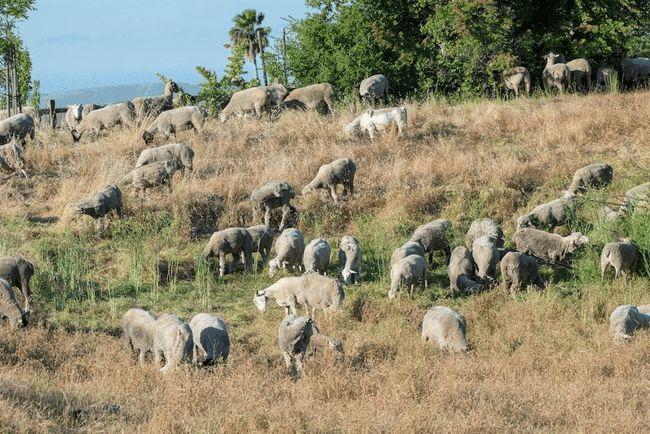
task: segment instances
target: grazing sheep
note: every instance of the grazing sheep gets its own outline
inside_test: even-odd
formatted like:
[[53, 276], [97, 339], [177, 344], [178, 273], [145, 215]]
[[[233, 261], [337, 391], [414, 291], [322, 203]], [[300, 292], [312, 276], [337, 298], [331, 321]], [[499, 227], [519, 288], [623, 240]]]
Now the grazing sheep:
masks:
[[276, 257], [269, 262], [269, 277], [273, 277], [281, 269], [285, 269], [289, 268], [293, 271], [300, 270], [301, 263], [305, 249], [304, 235], [296, 229], [292, 228], [287, 228], [277, 238], [275, 246]]
[[208, 366], [212, 365], [221, 359], [224, 363], [227, 360], [230, 349], [230, 342], [227, 325], [222, 318], [206, 313], [199, 313], [193, 317], [189, 324], [191, 329], [195, 347], [194, 351], [197, 356], [197, 363], [199, 357], [202, 357], [202, 366]]
[[424, 247], [424, 251], [429, 253], [429, 263], [433, 263], [433, 252], [438, 251], [444, 251], [446, 259], [448, 259], [450, 255], [450, 248], [447, 237], [451, 233], [452, 225], [451, 220], [441, 219], [436, 220], [420, 226], [415, 230], [409, 241], [414, 242], [418, 242]]
[[631, 212], [636, 208], [647, 210], [650, 206], [650, 182], [638, 185], [628, 190], [625, 194], [622, 206], [621, 206], [619, 211], [620, 213]]
[[392, 254], [390, 263], [391, 267], [396, 263], [402, 259], [410, 255], [415, 254], [424, 257], [425, 251], [423, 245], [419, 242], [409, 241], [404, 244], [400, 247], [394, 250]]
[[359, 94], [363, 102], [370, 105], [373, 105], [379, 102], [384, 103], [388, 100], [389, 83], [387, 78], [381, 74], [377, 74], [365, 79], [360, 83]]
[[575, 90], [588, 92], [591, 88], [591, 67], [588, 61], [585, 59], [580, 58], [569, 61], [566, 65], [569, 68], [571, 85]]
[[155, 325], [156, 317], [141, 308], [132, 308], [127, 311], [122, 318], [121, 323], [123, 334], [123, 339], [127, 347], [131, 351], [138, 351], [138, 360], [140, 365], [143, 366], [145, 362], [146, 353], [149, 352], [153, 353], [154, 349]]
[[412, 298], [415, 288], [416, 283], [420, 283], [425, 290], [428, 286], [427, 279], [427, 269], [425, 260], [422, 256], [413, 254], [402, 259], [392, 266], [390, 274], [391, 282], [390, 289], [387, 297], [391, 300], [395, 298], [398, 292], [401, 287], [406, 287], [410, 298]]
[[312, 325], [313, 333], [310, 342], [310, 346], [311, 350], [310, 355], [322, 350], [330, 350], [334, 352], [339, 356], [343, 356], [343, 342], [339, 339], [329, 336], [325, 335], [320, 332], [315, 324]]
[[333, 106], [334, 94], [332, 86], [328, 83], [315, 84], [300, 88], [295, 89], [286, 96], [283, 103], [284, 107], [291, 109], [314, 110], [331, 114], [334, 112]]
[[563, 197], [551, 201], [537, 206], [529, 213], [518, 217], [517, 222], [517, 229], [520, 230], [527, 227], [546, 228], [551, 230], [558, 226], [562, 226], [566, 223], [566, 219], [575, 208], [576, 200], [576, 196], [570, 193], [566, 193]]
[[303, 261], [305, 273], [315, 272], [326, 276], [329, 265], [331, 250], [327, 241], [323, 239], [315, 239], [306, 245], [303, 255]]
[[173, 94], [179, 92], [179, 88], [177, 84], [170, 80], [165, 83], [164, 92], [162, 96], [144, 97], [136, 97], [132, 102], [138, 120], [142, 120], [146, 117], [155, 117], [165, 111], [173, 109]]
[[344, 132], [349, 136], [353, 136], [365, 133], [369, 136], [371, 141], [374, 141], [377, 132], [386, 130], [391, 125], [395, 124], [398, 129], [398, 137], [403, 136], [407, 126], [407, 111], [405, 107], [395, 107], [375, 110], [368, 110], [364, 112], [347, 125]]
[[610, 67], [602, 67], [597, 70], [595, 84], [595, 90], [600, 91], [611, 89], [613, 83], [617, 81], [618, 76], [618, 72], [614, 68]]
[[308, 348], [313, 332], [313, 319], [307, 316], [298, 317], [293, 314], [289, 314], [281, 321], [278, 331], [278, 343], [283, 355], [287, 369], [294, 375], [300, 376], [303, 370], [302, 363]]
[[504, 243], [504, 235], [502, 230], [497, 222], [489, 218], [482, 218], [473, 221], [468, 230], [465, 239], [465, 244], [470, 250], [472, 247], [475, 239], [487, 236], [498, 248], [503, 247]]
[[103, 190], [90, 196], [74, 205], [75, 211], [80, 214], [89, 216], [95, 220], [96, 229], [99, 233], [104, 227], [104, 221], [106, 216], [114, 210], [120, 219], [123, 217], [122, 194], [120, 189], [115, 185], [109, 185]]
[[12, 330], [17, 330], [16, 329], [27, 325], [27, 314], [20, 306], [16, 298], [11, 284], [4, 279], [0, 278], [0, 318], [6, 318], [9, 320]]
[[25, 167], [24, 149], [19, 142], [15, 138], [5, 145], [0, 145], [0, 169], [11, 173], [16, 172], [16, 173], [20, 172], [26, 179], [28, 178]]
[[533, 228], [524, 228], [516, 232], [513, 237], [518, 251], [531, 255], [546, 262], [553, 264], [558, 264], [564, 262], [568, 257], [580, 247], [588, 243], [589, 239], [579, 232], [573, 233], [566, 237], [564, 237]]
[[171, 314], [164, 314], [155, 321], [155, 329], [153, 345], [154, 362], [156, 366], [160, 366], [163, 356], [165, 360], [165, 364], [160, 370], [160, 372], [167, 373], [179, 366], [183, 360], [190, 362], [194, 364], [196, 360], [192, 331], [190, 327], [187, 323], [176, 316]]
[[343, 236], [340, 242], [338, 255], [340, 264], [343, 264], [342, 277], [345, 284], [357, 283], [361, 281], [361, 263], [362, 255], [359, 243], [356, 237], [352, 236]]
[[104, 107], [105, 106], [94, 104], [77, 104], [68, 106], [66, 111], [65, 120], [70, 130], [74, 129], [91, 111]]
[[504, 286], [514, 295], [523, 285], [532, 284], [544, 289], [545, 284], [539, 273], [539, 268], [536, 260], [532, 257], [519, 252], [507, 252], [501, 260], [501, 273]]
[[483, 285], [474, 280], [475, 272], [475, 265], [470, 250], [463, 246], [458, 246], [451, 252], [448, 270], [448, 275], [450, 282], [450, 290], [452, 295], [461, 292], [478, 292], [483, 290]]
[[135, 106], [130, 102], [113, 104], [90, 112], [76, 127], [71, 130], [72, 137], [75, 142], [79, 141], [83, 135], [88, 131], [96, 136], [104, 129], [108, 129], [118, 125], [127, 126], [132, 126], [135, 118]]
[[450, 352], [465, 352], [468, 348], [466, 337], [466, 322], [464, 316], [454, 310], [444, 306], [435, 306], [428, 310], [423, 319], [422, 326], [422, 342], [435, 342], [441, 351]]
[[559, 62], [556, 54], [550, 53], [544, 56], [547, 62], [543, 72], [543, 79], [544, 87], [547, 91], [551, 91], [553, 88], [557, 88], [561, 92], [562, 92], [569, 87], [571, 79], [571, 74], [567, 65], [563, 62]]
[[227, 267], [226, 255], [231, 254], [233, 258], [232, 262], [228, 267], [229, 272], [236, 269], [236, 263], [243, 262], [247, 271], [252, 271], [252, 257], [253, 241], [249, 232], [244, 228], [230, 228], [213, 233], [202, 253], [204, 259], [207, 260], [212, 257], [218, 256], [219, 260], [219, 276], [224, 277]]
[[32, 141], [35, 136], [35, 128], [34, 119], [29, 115], [24, 113], [20, 113], [0, 122], [0, 145], [4, 145], [15, 139], [23, 144], [25, 143], [25, 138], [29, 136]]
[[623, 83], [635, 86], [641, 85], [650, 80], [650, 58], [625, 58], [621, 60], [622, 77]]
[[476, 274], [478, 278], [484, 281], [488, 281], [493, 280], [495, 276], [497, 263], [499, 263], [500, 255], [496, 245], [489, 236], [483, 236], [475, 240], [472, 246], [472, 256], [477, 270]]
[[254, 114], [259, 120], [262, 116], [263, 112], [268, 112], [271, 107], [280, 105], [284, 99], [287, 93], [286, 88], [280, 84], [261, 86], [238, 91], [233, 94], [229, 102], [219, 115], [220, 122], [225, 122], [232, 117], [240, 117], [249, 114]]
[[279, 181], [269, 182], [251, 193], [251, 201], [254, 215], [252, 219], [257, 220], [257, 214], [264, 209], [264, 224], [269, 227], [270, 219], [270, 213], [272, 209], [282, 208], [282, 218], [279, 229], [280, 232], [286, 228], [286, 220], [290, 212], [290, 202], [295, 196], [295, 189], [287, 182]]
[[621, 305], [614, 310], [610, 316], [610, 331], [612, 332], [615, 342], [620, 343], [624, 343], [631, 340], [635, 331], [639, 329], [650, 327], [650, 305], [636, 307], [632, 305]]
[[621, 272], [625, 272], [626, 276], [634, 271], [635, 269], [638, 258], [638, 251], [629, 239], [625, 239], [617, 242], [611, 242], [605, 245], [602, 251], [600, 262], [601, 274], [603, 281], [607, 268], [611, 266], [615, 271], [615, 278], [618, 278]]
[[24, 309], [26, 313], [30, 313], [31, 295], [30, 281], [35, 272], [35, 264], [32, 262], [20, 256], [7, 256], [5, 257], [0, 257], [0, 278], [5, 280], [12, 286], [20, 289], [25, 301], [25, 307]]
[[271, 228], [265, 225], [256, 225], [246, 229], [250, 235], [252, 240], [252, 253], [259, 253], [260, 257], [260, 263], [264, 264], [267, 262], [271, 249], [275, 233]]
[[125, 185], [130, 185], [137, 190], [145, 191], [150, 188], [166, 185], [170, 188], [170, 182], [176, 170], [176, 169], [173, 163], [169, 161], [164, 161], [137, 167], [123, 177], [121, 182]]
[[531, 84], [530, 75], [527, 69], [524, 67], [518, 66], [520, 67], [515, 67], [502, 71], [501, 76], [502, 82], [507, 91], [513, 91], [516, 97], [518, 97], [521, 84], [524, 83], [526, 96], [530, 96], [531, 88]]
[[265, 312], [269, 298], [275, 299], [277, 305], [285, 309], [285, 314], [297, 314], [297, 306], [304, 306], [309, 317], [314, 317], [315, 309], [321, 309], [327, 313], [340, 309], [345, 296], [343, 286], [338, 280], [314, 273], [310, 273], [299, 276], [284, 277], [265, 289], [257, 291], [253, 299], [255, 305], [260, 312]]
[[161, 133], [166, 141], [171, 135], [175, 135], [179, 131], [191, 129], [198, 133], [202, 130], [205, 122], [205, 117], [199, 108], [195, 106], [187, 106], [164, 111], [160, 113], [150, 126], [144, 131], [142, 136], [145, 143], [148, 144], [152, 143], [157, 132]]
[[308, 185], [303, 188], [302, 193], [304, 195], [317, 189], [329, 189], [332, 198], [335, 204], [338, 204], [338, 198], [336, 190], [339, 184], [343, 184], [343, 194], [346, 198], [348, 194], [354, 195], [354, 179], [356, 171], [356, 165], [353, 160], [346, 158], [342, 158], [321, 166], [316, 176]]
[[613, 168], [609, 165], [605, 163], [595, 163], [576, 170], [572, 179], [572, 181], [567, 191], [568, 194], [573, 195], [580, 193], [584, 193], [589, 187], [597, 188], [606, 186], [611, 183], [613, 176]]
[[173, 163], [176, 168], [183, 171], [187, 170], [192, 171], [193, 169], [193, 165], [194, 151], [190, 146], [180, 143], [170, 144], [143, 150], [140, 155], [135, 166], [136, 168], [157, 162], [169, 161]]

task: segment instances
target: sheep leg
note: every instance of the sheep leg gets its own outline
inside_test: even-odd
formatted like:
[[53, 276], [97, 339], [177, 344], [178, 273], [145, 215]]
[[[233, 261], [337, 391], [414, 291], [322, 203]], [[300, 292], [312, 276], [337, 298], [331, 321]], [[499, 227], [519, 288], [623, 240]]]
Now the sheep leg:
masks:
[[271, 210], [269, 206], [266, 206], [265, 209], [264, 224], [267, 226], [269, 226], [270, 220], [270, 212]]
[[330, 185], [329, 187], [331, 196], [334, 201], [334, 203], [338, 205], [338, 197], [336, 191], [336, 185]]
[[283, 356], [285, 363], [286, 368], [287, 370], [291, 370], [293, 364], [292, 363], [292, 358], [287, 352], [283, 352]]
[[367, 129], [368, 134], [369, 134], [370, 140], [372, 143], [375, 139], [376, 135], [376, 130], [374, 126], [372, 126]]
[[224, 277], [226, 270], [226, 257], [224, 252], [220, 252], [219, 255], [219, 275], [220, 277]]
[[138, 361], [140, 366], [143, 367], [145, 364], [145, 356], [146, 352], [142, 349], [140, 349], [139, 352]]
[[286, 204], [282, 206], [282, 216], [280, 225], [279, 230], [283, 230], [285, 227], [285, 223], [288, 216], [290, 210], [288, 204]]
[[615, 272], [615, 279], [618, 279], [620, 274], [620, 270], [619, 267], [614, 266]]

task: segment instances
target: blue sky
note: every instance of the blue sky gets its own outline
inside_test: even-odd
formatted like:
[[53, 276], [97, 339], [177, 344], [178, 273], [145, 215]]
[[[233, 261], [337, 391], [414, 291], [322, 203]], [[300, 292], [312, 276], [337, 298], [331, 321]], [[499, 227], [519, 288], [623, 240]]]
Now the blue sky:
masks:
[[155, 82], [155, 73], [160, 72], [181, 82], [200, 83], [200, 76], [194, 71], [197, 64], [222, 72], [229, 51], [222, 46], [228, 41], [228, 30], [233, 16], [247, 8], [253, 8], [266, 13], [266, 25], [271, 27], [274, 36], [278, 36], [285, 24], [281, 17], [302, 17], [307, 9], [303, 0], [245, 0], [239, 1], [185, 0], [37, 0], [37, 10], [30, 15], [29, 20], [20, 24], [20, 32], [30, 52], [33, 64], [33, 78], [40, 80], [42, 92], [56, 92], [98, 86]]

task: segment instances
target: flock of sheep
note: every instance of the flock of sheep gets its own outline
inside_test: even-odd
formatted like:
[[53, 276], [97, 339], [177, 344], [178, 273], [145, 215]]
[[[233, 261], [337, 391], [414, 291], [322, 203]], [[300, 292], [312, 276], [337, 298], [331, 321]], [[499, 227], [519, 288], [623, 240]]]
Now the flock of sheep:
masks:
[[[254, 272], [268, 262], [268, 276], [273, 279], [280, 271], [296, 275], [282, 277], [267, 288], [255, 291], [253, 303], [260, 312], [265, 312], [269, 298], [286, 311], [278, 330], [278, 343], [288, 368], [299, 373], [309, 349], [329, 348], [342, 354], [343, 345], [340, 340], [320, 333], [315, 321], [315, 310], [322, 310], [328, 314], [340, 310], [345, 297], [345, 286], [361, 282], [362, 247], [357, 237], [346, 235], [339, 240], [338, 255], [342, 280], [327, 275], [330, 268], [331, 247], [325, 239], [317, 238], [308, 242], [296, 227], [298, 211], [291, 203], [296, 191], [288, 182], [276, 180], [251, 192], [250, 199], [258, 225], [246, 228], [236, 227], [217, 231], [211, 236], [202, 253], [204, 259], [218, 258], [219, 276], [240, 271]], [[427, 273], [435, 252], [442, 251], [446, 257], [451, 294], [469, 294], [485, 290], [497, 284], [497, 271], [499, 264], [502, 283], [512, 294], [529, 284], [542, 288], [546, 285], [539, 273], [539, 263], [568, 267], [571, 255], [590, 240], [579, 232], [563, 237], [549, 231], [566, 223], [567, 218], [580, 203], [580, 196], [588, 189], [608, 185], [613, 179], [613, 167], [603, 163], [597, 163], [577, 170], [566, 192], [559, 198], [539, 206], [517, 219], [517, 230], [513, 237], [517, 250], [504, 249], [504, 235], [498, 223], [488, 217], [474, 221], [466, 234], [465, 245], [452, 248], [449, 238], [454, 224], [448, 220], [436, 220], [419, 226], [405, 244], [394, 250], [391, 258], [389, 300], [395, 299], [403, 289], [412, 297], [418, 285], [427, 288]], [[158, 366], [164, 360], [163, 373], [172, 370], [184, 360], [208, 365], [227, 358], [231, 349], [228, 328], [223, 318], [206, 313], [197, 314], [189, 323], [168, 313], [157, 318], [143, 309], [130, 309], [122, 319], [123, 337], [129, 348], [138, 352], [140, 363], [144, 363], [146, 353], [151, 351]], [[172, 109], [173, 93], [178, 89], [174, 82], [167, 82], [164, 95], [105, 106], [70, 106], [66, 118], [75, 142], [86, 134], [99, 134], [101, 130], [156, 118], [143, 133], [143, 139], [148, 145], [159, 132], [166, 138], [185, 127], [201, 131], [206, 114], [196, 105]], [[233, 117], [259, 116], [275, 107], [333, 111], [333, 90], [329, 84], [317, 84], [289, 92], [281, 85], [260, 86], [235, 93], [220, 115], [222, 123]], [[119, 183], [141, 192], [157, 186], [169, 186], [175, 171], [193, 170], [194, 150], [187, 144], [173, 143], [144, 150], [129, 173]], [[0, 257], [0, 314], [15, 328], [27, 324], [31, 298], [29, 282], [34, 272], [34, 264], [21, 257]], [[434, 306], [424, 315], [421, 334], [423, 342], [433, 342], [446, 351], [467, 351], [466, 321], [460, 313], [443, 306]], [[34, 121], [29, 114], [19, 114], [0, 123], [0, 165], [25, 174], [21, 142], [35, 134]], [[335, 204], [339, 203], [338, 185], [344, 186], [340, 197], [354, 196], [355, 161], [342, 157], [320, 167], [313, 180], [302, 189], [303, 196], [317, 189], [326, 189]], [[123, 217], [122, 193], [119, 185], [112, 185], [73, 205], [76, 212], [92, 217], [100, 231], [111, 212]], [[406, 109], [394, 108], [365, 111], [345, 128], [348, 134], [364, 132], [373, 140], [377, 132], [394, 123], [402, 134], [407, 122]], [[602, 251], [601, 266], [603, 278], [608, 267], [614, 268], [616, 276], [633, 272], [639, 254], [630, 239], [608, 243]], [[609, 319], [616, 340], [628, 340], [636, 328], [650, 326], [650, 306], [620, 306]], [[565, 73], [577, 80], [581, 69], [589, 87], [588, 64], [576, 61], [566, 63], [551, 52], [543, 78], [554, 85], [566, 79]], [[619, 210], [603, 209], [605, 218], [615, 219], [637, 207], [648, 207], [650, 182], [629, 189]], [[363, 100], [371, 104], [387, 100], [388, 80], [381, 74], [362, 81], [359, 92]], [[271, 226], [271, 212], [277, 208], [283, 212], [278, 228]], [[21, 289], [25, 302], [24, 309], [17, 300], [12, 287]], [[512, 70], [525, 81], [528, 74], [524, 67]], [[504, 74], [504, 83], [515, 83], [514, 74]], [[258, 253], [257, 268], [253, 267], [253, 253]], [[298, 316], [298, 308], [305, 308], [307, 316]], [[276, 256], [269, 260], [273, 245]]]

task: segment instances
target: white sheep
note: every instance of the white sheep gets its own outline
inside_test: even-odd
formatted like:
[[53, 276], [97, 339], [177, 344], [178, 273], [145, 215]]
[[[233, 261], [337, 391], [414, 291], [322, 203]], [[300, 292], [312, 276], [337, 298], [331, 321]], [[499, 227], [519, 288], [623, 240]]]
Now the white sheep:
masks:
[[563, 226], [566, 222], [571, 213], [575, 209], [576, 203], [576, 196], [568, 192], [562, 197], [537, 206], [529, 213], [518, 217], [517, 222], [517, 230], [529, 227], [552, 229], [558, 226]]
[[393, 265], [390, 273], [391, 283], [388, 295], [389, 301], [395, 298], [401, 287], [406, 287], [410, 298], [412, 298], [417, 282], [425, 289], [428, 287], [427, 278], [427, 268], [425, 260], [422, 256], [413, 254], [402, 259]]
[[499, 263], [500, 255], [496, 245], [488, 235], [475, 239], [472, 248], [472, 255], [476, 268], [476, 274], [478, 278], [484, 281], [492, 281], [495, 277], [497, 263]]
[[192, 129], [197, 133], [202, 131], [205, 121], [205, 117], [199, 108], [195, 106], [186, 106], [178, 108], [164, 111], [157, 116], [157, 117], [148, 128], [144, 131], [142, 136], [145, 143], [150, 144], [154, 140], [156, 133], [160, 133], [166, 140], [179, 131]]
[[173, 94], [180, 91], [178, 85], [174, 82], [170, 80], [165, 83], [164, 92], [162, 96], [144, 97], [137, 97], [132, 100], [138, 120], [142, 120], [146, 117], [155, 117], [165, 111], [173, 109]]
[[547, 91], [551, 91], [553, 88], [557, 88], [561, 92], [562, 92], [569, 87], [571, 79], [571, 73], [566, 63], [557, 61], [562, 59], [558, 59], [557, 55], [553, 53], [550, 53], [544, 56], [547, 62], [543, 72], [543, 79], [544, 87]]
[[[239, 263], [243, 263], [246, 271], [252, 271], [252, 255], [253, 241], [249, 232], [243, 228], [229, 228], [220, 231], [214, 232], [203, 251], [202, 255], [205, 260], [215, 257], [219, 257], [219, 276], [223, 277], [227, 271], [234, 271]], [[226, 255], [231, 254], [234, 261], [228, 266], [227, 264]]]
[[195, 365], [196, 357], [192, 332], [189, 325], [184, 321], [172, 314], [164, 314], [155, 321], [155, 329], [153, 345], [154, 362], [156, 367], [160, 366], [163, 356], [165, 360], [165, 365], [159, 370], [164, 373], [167, 373], [179, 366], [182, 361], [188, 361]]
[[146, 352], [151, 352], [153, 355], [154, 347], [155, 327], [156, 317], [141, 308], [132, 308], [127, 311], [122, 318], [121, 323], [123, 334], [123, 340], [128, 348], [131, 352], [138, 351], [138, 362], [142, 367], [145, 363]]
[[16, 329], [27, 325], [27, 314], [20, 306], [15, 296], [15, 294], [11, 285], [7, 280], [0, 278], [0, 318], [6, 318], [9, 320], [12, 330], [17, 330]]
[[264, 225], [258, 225], [246, 228], [246, 229], [251, 236], [252, 242], [252, 253], [259, 253], [260, 257], [260, 262], [258, 265], [266, 263], [270, 253], [275, 234], [274, 230], [268, 226]]
[[634, 271], [638, 258], [638, 251], [629, 239], [625, 239], [617, 242], [611, 242], [605, 245], [602, 251], [600, 262], [601, 276], [603, 280], [607, 269], [611, 266], [615, 271], [615, 278], [618, 278], [623, 271], [627, 276]]
[[91, 111], [104, 107], [105, 106], [94, 104], [76, 104], [74, 105], [69, 105], [66, 112], [65, 116], [65, 120], [70, 130], [74, 129]]
[[368, 134], [371, 141], [375, 140], [377, 132], [386, 130], [391, 125], [396, 125], [398, 129], [398, 136], [400, 137], [404, 135], [407, 125], [407, 111], [405, 107], [395, 107], [375, 110], [368, 110], [364, 112], [347, 125], [344, 132], [350, 137], [360, 134]]
[[11, 142], [12, 140], [16, 140], [24, 144], [26, 136], [33, 140], [35, 136], [35, 126], [34, 119], [29, 115], [25, 113], [21, 113], [10, 117], [0, 122], [0, 145], [4, 145]]
[[452, 229], [452, 224], [450, 220], [442, 219], [438, 219], [420, 226], [416, 229], [410, 239], [413, 242], [419, 242], [424, 248], [425, 252], [429, 252], [429, 263], [433, 263], [433, 253], [436, 251], [443, 251], [448, 259], [450, 255], [450, 248], [448, 238]]
[[104, 129], [108, 129], [118, 125], [125, 126], [132, 126], [135, 118], [135, 106], [130, 102], [113, 104], [90, 112], [75, 128], [70, 131], [75, 142], [79, 141], [84, 134], [88, 131], [96, 136]]
[[304, 195], [317, 189], [329, 189], [332, 198], [335, 204], [338, 204], [338, 198], [336, 190], [339, 184], [343, 184], [343, 196], [354, 195], [354, 179], [356, 171], [356, 165], [353, 160], [346, 158], [342, 158], [321, 166], [316, 176], [308, 185], [303, 188], [302, 193]]
[[184, 171], [186, 170], [193, 171], [193, 165], [194, 151], [190, 146], [180, 143], [174, 143], [143, 150], [138, 159], [135, 166], [137, 168], [146, 165], [158, 162], [169, 161], [173, 163], [177, 169]]
[[463, 352], [467, 351], [468, 347], [466, 336], [466, 320], [462, 315], [454, 310], [444, 306], [434, 306], [425, 313], [422, 323], [422, 341], [436, 343], [441, 351], [452, 352]]
[[650, 181], [636, 186], [628, 190], [626, 193], [619, 211], [620, 214], [631, 212], [636, 209], [647, 210], [650, 206]]
[[122, 200], [122, 193], [118, 186], [114, 185], [108, 185], [101, 191], [94, 194], [73, 205], [76, 212], [82, 215], [87, 215], [95, 220], [96, 230], [100, 232], [105, 229], [106, 218], [110, 213], [115, 212], [120, 219], [124, 216]]
[[291, 206], [290, 202], [295, 196], [295, 190], [288, 182], [282, 181], [274, 181], [266, 184], [252, 192], [250, 200], [253, 210], [253, 220], [257, 221], [257, 215], [264, 210], [264, 224], [269, 227], [270, 221], [270, 213], [272, 209], [282, 208], [282, 217], [279, 228], [280, 232], [286, 228], [287, 220], [291, 211]]
[[343, 281], [346, 284], [357, 283], [361, 281], [361, 263], [362, 255], [360, 245], [356, 237], [352, 236], [344, 236], [340, 239], [338, 256], [339, 258], [339, 263], [343, 265], [342, 275]]
[[287, 228], [278, 237], [275, 244], [276, 257], [269, 262], [269, 277], [273, 277], [280, 269], [285, 269], [289, 268], [293, 271], [299, 271], [305, 248], [304, 235], [296, 229], [292, 228]]
[[524, 89], [527, 96], [530, 96], [531, 88], [531, 82], [530, 75], [527, 69], [524, 67], [518, 66], [520, 67], [515, 67], [502, 71], [501, 76], [502, 82], [507, 91], [513, 91], [516, 97], [518, 97], [522, 83], [524, 84]]
[[492, 242], [496, 244], [497, 247], [503, 247], [505, 241], [503, 231], [497, 222], [489, 218], [483, 218], [472, 221], [465, 238], [465, 244], [467, 248], [471, 249], [475, 239], [480, 238], [485, 236], [489, 237]]
[[331, 251], [330, 247], [327, 241], [319, 238], [320, 239], [315, 239], [308, 243], [305, 247], [303, 255], [303, 262], [305, 273], [315, 272], [320, 274], [327, 275], [327, 270], [329, 266]]
[[121, 183], [125, 185], [130, 185], [138, 191], [144, 191], [151, 188], [166, 185], [169, 187], [170, 182], [176, 170], [175, 165], [169, 161], [163, 161], [142, 166], [134, 169], [122, 178]]
[[195, 346], [194, 351], [198, 361], [201, 357], [201, 365], [206, 366], [214, 364], [220, 360], [226, 363], [230, 350], [230, 340], [227, 326], [224, 320], [217, 316], [207, 313], [199, 313], [193, 317], [189, 324], [192, 332], [193, 340]]
[[448, 275], [450, 282], [450, 289], [452, 296], [459, 292], [479, 292], [483, 290], [483, 285], [475, 280], [475, 265], [470, 250], [463, 246], [458, 246], [451, 252], [448, 270]]
[[255, 87], [235, 92], [226, 106], [219, 115], [220, 122], [225, 122], [232, 117], [240, 117], [250, 114], [254, 114], [259, 120], [264, 112], [268, 112], [273, 106], [279, 106], [282, 102], [287, 94], [287, 90], [280, 84]]
[[580, 247], [588, 243], [590, 239], [579, 232], [573, 233], [566, 237], [564, 237], [533, 228], [524, 228], [516, 232], [513, 237], [518, 251], [531, 255], [544, 261], [553, 264], [561, 264], [574, 252]]
[[501, 260], [501, 274], [504, 286], [514, 295], [523, 286], [529, 284], [535, 285], [543, 289], [546, 285], [539, 273], [539, 267], [536, 260], [532, 257], [519, 252], [507, 252]]
[[573, 86], [576, 90], [580, 91], [584, 90], [586, 92], [591, 89], [591, 67], [588, 61], [581, 58], [572, 60], [566, 63], [567, 68], [569, 69], [571, 86]]
[[333, 105], [334, 93], [332, 86], [328, 83], [315, 84], [295, 89], [287, 95], [283, 102], [283, 106], [290, 109], [313, 110], [332, 114], [334, 111]]
[[381, 74], [376, 74], [365, 79], [360, 83], [359, 94], [362, 100], [363, 101], [368, 104], [373, 105], [378, 102], [384, 103], [388, 100], [389, 83], [387, 78]]
[[27, 179], [28, 177], [25, 168], [26, 164], [24, 154], [24, 150], [19, 141], [14, 138], [8, 143], [0, 146], [0, 169], [12, 173], [20, 173]]
[[573, 176], [572, 181], [566, 193], [572, 195], [585, 192], [589, 187], [598, 188], [609, 185], [611, 183], [613, 176], [613, 168], [609, 165], [605, 163], [596, 163], [577, 169]]
[[624, 343], [631, 340], [636, 330], [650, 327], [650, 305], [637, 306], [629, 305], [621, 305], [614, 310], [610, 316], [610, 330], [613, 335], [615, 342], [620, 343]]
[[391, 267], [396, 263], [402, 259], [410, 255], [415, 254], [424, 257], [425, 253], [425, 250], [423, 246], [420, 242], [413, 241], [409, 241], [393, 251], [390, 262]]
[[302, 317], [298, 317], [293, 314], [288, 314], [281, 322], [278, 329], [278, 343], [279, 347], [282, 352], [286, 367], [292, 374], [300, 376], [303, 370], [302, 363], [310, 343], [314, 330], [312, 318], [306, 316]]

